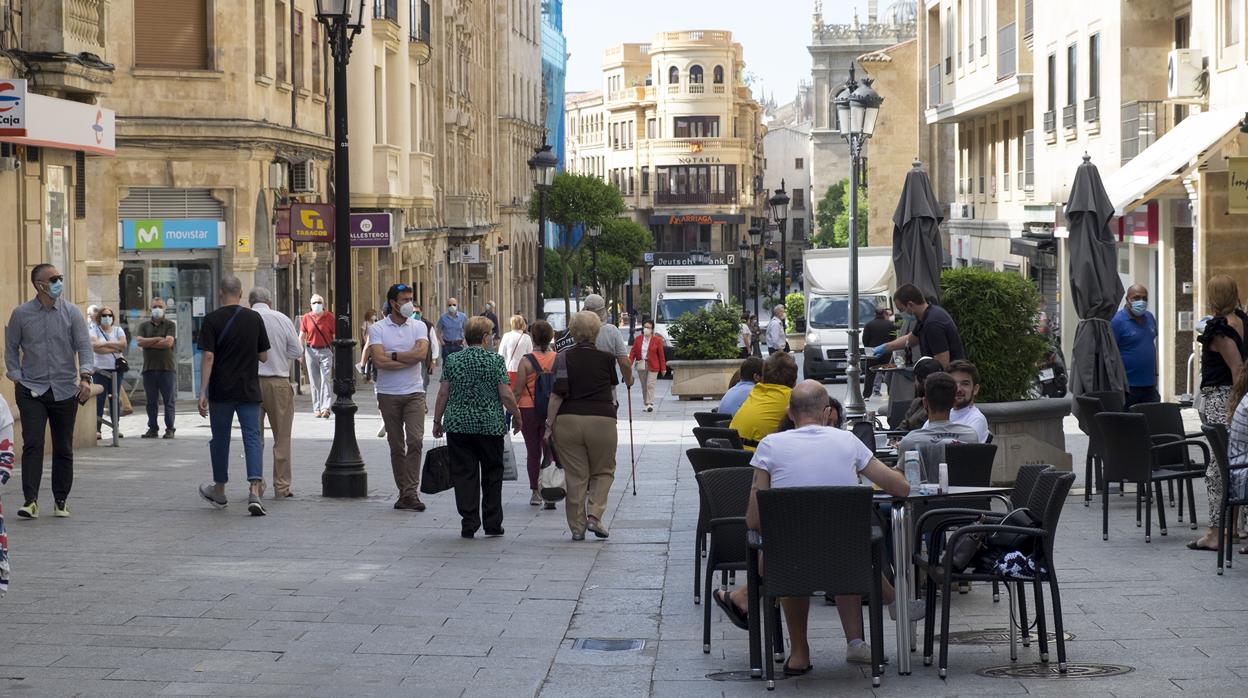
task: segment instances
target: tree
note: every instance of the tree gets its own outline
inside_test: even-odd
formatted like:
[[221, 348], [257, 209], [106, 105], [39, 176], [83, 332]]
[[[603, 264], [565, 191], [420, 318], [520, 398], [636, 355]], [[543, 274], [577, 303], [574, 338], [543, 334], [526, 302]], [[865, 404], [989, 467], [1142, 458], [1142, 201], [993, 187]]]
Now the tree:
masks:
[[[544, 278], [543, 298], [561, 298], [567, 295], [563, 265], [562, 260], [557, 250], [544, 248]], [[534, 317], [538, 317], [544, 309], [540, 309]]]
[[[593, 243], [583, 240], [578, 252], [578, 268], [590, 270], [588, 277], [582, 275], [582, 280], [589, 281], [595, 269], [606, 298], [619, 298], [622, 285], [627, 283], [634, 267], [641, 263], [644, 252], [653, 248], [653, 236], [649, 229], [629, 219], [615, 218], [604, 223], [599, 237]], [[593, 245], [597, 245], [597, 266], [593, 268]]]
[[[847, 189], [843, 194], [843, 206], [834, 223], [832, 247], [848, 247], [849, 241], [849, 193]], [[860, 188], [858, 197], [857, 236], [859, 246], [866, 246], [867, 242], [868, 216], [866, 189]]]
[[[849, 222], [849, 179], [843, 179], [828, 188], [817, 207], [816, 216], [817, 231], [812, 240], [816, 247], [847, 247], [849, 240], [848, 236]], [[858, 224], [859, 244], [865, 246], [867, 242], [867, 198], [865, 188], [860, 188], [858, 200]]]
[[[561, 172], [556, 175], [552, 187], [545, 194], [545, 217], [560, 228], [560, 242], [557, 249], [561, 264], [561, 273], [564, 290], [571, 288], [571, 275], [575, 262], [576, 248], [572, 245], [571, 234], [573, 230], [605, 225], [624, 211], [624, 202], [618, 190], [594, 176]], [[539, 220], [540, 196], [532, 196], [529, 202], [529, 219], [535, 221]], [[571, 304], [565, 291], [565, 312], [570, 319], [571, 313]]]

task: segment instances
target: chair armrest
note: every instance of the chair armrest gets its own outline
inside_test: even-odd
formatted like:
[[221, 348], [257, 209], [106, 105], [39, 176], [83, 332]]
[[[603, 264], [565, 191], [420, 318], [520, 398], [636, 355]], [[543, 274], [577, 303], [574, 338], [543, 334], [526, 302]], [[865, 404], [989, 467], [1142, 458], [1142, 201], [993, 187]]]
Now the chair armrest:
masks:
[[1150, 434], [1150, 439], [1156, 443], [1171, 443], [1183, 440], [1183, 436], [1178, 434], [1168, 433], [1161, 433], [1159, 434]]
[[916, 531], [922, 529], [925, 521], [934, 516], [961, 518], [973, 517], [975, 519], [985, 515], [992, 515], [993, 512], [986, 510], [963, 508], [942, 508], [940, 509], [933, 509], [923, 513], [918, 519], [914, 527]]
[[1204, 457], [1204, 463], [1207, 465], [1212, 461], [1210, 448], [1205, 441], [1196, 439], [1181, 439], [1183, 440], [1170, 441], [1159, 444], [1155, 444], [1150, 447], [1154, 453], [1160, 449], [1178, 446], [1190, 447], [1195, 446], [1201, 450]]
[[948, 542], [950, 547], [962, 536], [974, 533], [1012, 533], [1041, 539], [1047, 533], [1044, 529], [1000, 524], [978, 524], [959, 528], [952, 533]]
[[738, 516], [736, 517], [722, 517], [710, 519], [708, 522], [708, 527], [712, 529], [714, 528], [733, 525], [746, 526], [746, 518], [743, 516]]

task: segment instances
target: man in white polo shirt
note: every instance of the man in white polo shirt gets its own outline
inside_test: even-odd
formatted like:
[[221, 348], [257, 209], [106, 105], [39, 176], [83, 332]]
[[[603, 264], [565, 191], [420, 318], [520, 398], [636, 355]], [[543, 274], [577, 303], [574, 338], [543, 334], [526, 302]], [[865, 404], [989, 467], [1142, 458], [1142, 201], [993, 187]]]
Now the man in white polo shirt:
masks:
[[272, 294], [267, 288], [255, 287], [249, 293], [248, 303], [261, 317], [270, 340], [271, 348], [265, 361], [260, 362], [258, 371], [261, 393], [261, 424], [266, 415], [273, 438], [273, 482], [276, 499], [292, 497], [291, 486], [291, 438], [294, 410], [293, 390], [290, 380], [289, 361], [299, 359], [303, 353], [297, 330], [291, 320], [281, 312], [272, 309]]
[[394, 284], [387, 292], [386, 314], [382, 320], [372, 324], [369, 329], [369, 351], [378, 375], [374, 384], [391, 454], [392, 469], [399, 494], [394, 509], [424, 511], [426, 507], [419, 497], [419, 485], [426, 400], [423, 366], [429, 347], [428, 330], [424, 322], [412, 319], [415, 308], [412, 288], [404, 284]]

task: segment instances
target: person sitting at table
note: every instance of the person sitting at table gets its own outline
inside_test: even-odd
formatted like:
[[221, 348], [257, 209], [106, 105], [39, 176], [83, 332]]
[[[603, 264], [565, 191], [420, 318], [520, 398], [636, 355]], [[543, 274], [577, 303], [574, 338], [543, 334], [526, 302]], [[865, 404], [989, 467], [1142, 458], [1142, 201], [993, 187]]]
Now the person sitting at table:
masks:
[[947, 372], [955, 380], [956, 392], [954, 406], [948, 419], [954, 423], [967, 425], [974, 429], [980, 443], [987, 443], [989, 436], [988, 422], [982, 412], [974, 403], [980, 387], [980, 378], [976, 366], [968, 360], [956, 360], [951, 363]]
[[[911, 491], [903, 475], [880, 462], [864, 444], [850, 432], [830, 425], [840, 422], [841, 406], [818, 381], [805, 380], [794, 389], [786, 411], [795, 425], [794, 429], [769, 435], [761, 441], [751, 463], [755, 469], [746, 518], [747, 525], [752, 531], [761, 529], [756, 499], [758, 491], [774, 488], [859, 485], [862, 476], [893, 496], [905, 496]], [[785, 675], [803, 675], [811, 670], [807, 628], [810, 598], [782, 598], [781, 604], [790, 636], [790, 656], [784, 668]], [[862, 598], [857, 595], [837, 595], [835, 601], [847, 642], [846, 662], [868, 664], [871, 660], [870, 648], [864, 640]], [[726, 594], [717, 589], [713, 598], [734, 625], [748, 630], [748, 589], [742, 585]], [[895, 617], [894, 590], [885, 578], [882, 595], [891, 615]], [[925, 609], [923, 601], [911, 600], [910, 620], [922, 619]]]
[[762, 382], [754, 385], [749, 394], [730, 422], [730, 427], [736, 430], [746, 450], [753, 451], [764, 437], [781, 429], [792, 390], [797, 381], [797, 365], [792, 355], [786, 352], [776, 352], [769, 355], [763, 365]]
[[927, 420], [927, 410], [923, 403], [924, 385], [926, 378], [932, 374], [942, 370], [941, 364], [928, 356], [918, 359], [913, 369], [914, 389], [915, 395], [904, 417], [896, 428], [901, 431], [910, 431], [922, 427]]
[[927, 377], [924, 384], [924, 403], [928, 418], [924, 426], [906, 433], [898, 445], [898, 462], [903, 464], [907, 451], [919, 451], [921, 471], [926, 482], [937, 482], [938, 464], [945, 461], [945, 448], [948, 444], [969, 443], [981, 443], [976, 430], [969, 425], [950, 421], [950, 413], [955, 403], [957, 388], [954, 378], [946, 372], [936, 372]]
[[739, 370], [739, 380], [729, 388], [723, 397], [716, 413], [722, 414], [727, 418], [732, 418], [740, 408], [747, 398], [755, 385], [762, 382], [763, 362], [761, 358], [750, 356], [743, 361]]

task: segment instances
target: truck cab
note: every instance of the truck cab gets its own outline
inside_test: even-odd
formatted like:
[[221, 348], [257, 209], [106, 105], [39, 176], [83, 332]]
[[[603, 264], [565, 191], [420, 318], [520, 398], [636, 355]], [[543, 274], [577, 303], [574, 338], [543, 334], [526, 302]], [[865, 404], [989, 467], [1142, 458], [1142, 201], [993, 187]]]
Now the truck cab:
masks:
[[[847, 248], [805, 250], [803, 257], [803, 270], [806, 291], [805, 295], [806, 341], [803, 353], [803, 374], [805, 378], [823, 381], [844, 376], [848, 366], [848, 339], [850, 323], [849, 302], [849, 261]], [[868, 248], [859, 248], [858, 320], [859, 330], [874, 317], [876, 309], [890, 305], [894, 278], [890, 248]]]
[[667, 327], [683, 314], [725, 303], [728, 297], [729, 273], [727, 265], [699, 265], [693, 266], [674, 265], [651, 267], [651, 316], [655, 324], [655, 333], [663, 337], [665, 348], [670, 348], [674, 346]]

